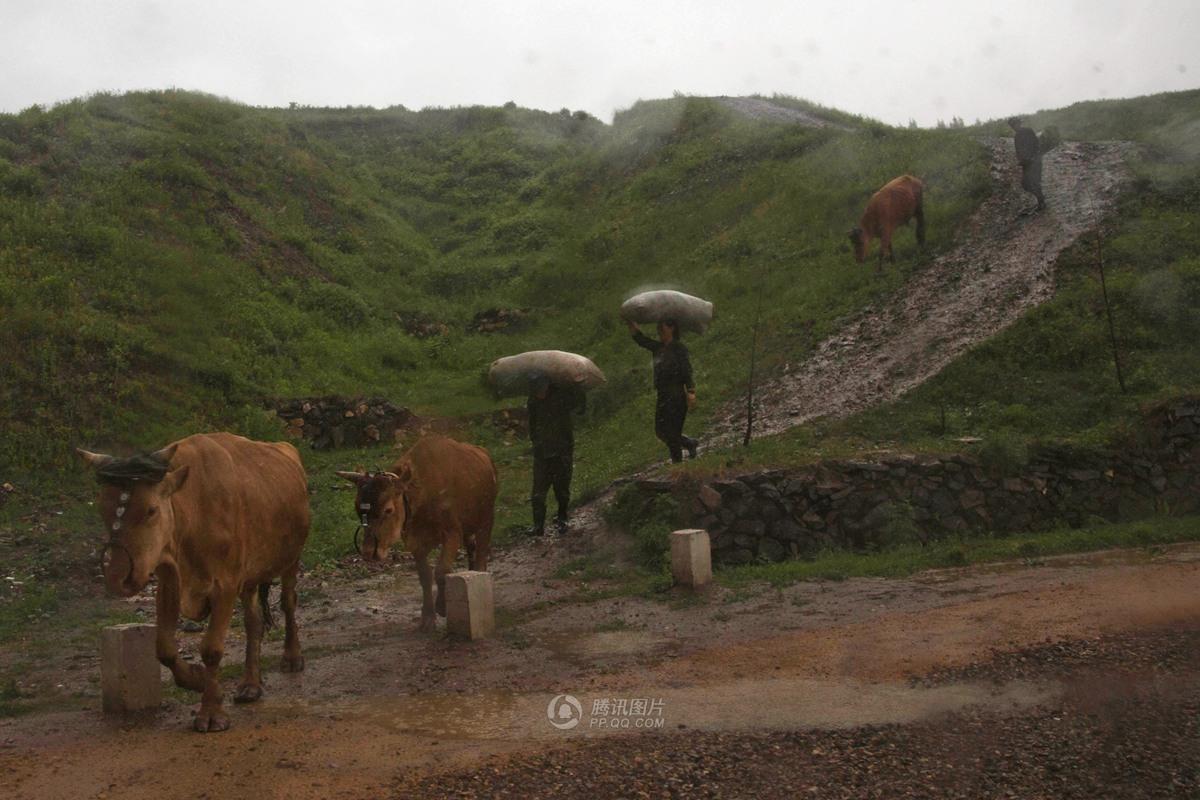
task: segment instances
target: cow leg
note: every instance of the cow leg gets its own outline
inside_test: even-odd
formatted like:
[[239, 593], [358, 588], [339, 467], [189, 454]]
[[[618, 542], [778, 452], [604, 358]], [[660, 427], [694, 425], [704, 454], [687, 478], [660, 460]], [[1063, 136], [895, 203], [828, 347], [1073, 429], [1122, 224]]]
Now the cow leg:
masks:
[[227, 730], [231, 723], [223, 708], [219, 680], [219, 671], [225, 640], [235, 604], [236, 594], [230, 590], [224, 590], [212, 597], [212, 607], [209, 625], [202, 640], [200, 651], [205, 673], [201, 704], [193, 723], [194, 730], [201, 732], [214, 732]]
[[170, 670], [177, 686], [193, 691], [200, 692], [204, 690], [204, 673], [203, 669], [180, 658], [175, 634], [180, 612], [180, 592], [178, 575], [173, 569], [163, 566], [156, 570], [158, 581], [156, 595], [156, 655], [161, 664]]
[[923, 211], [923, 201], [918, 203], [915, 210], [916, 224], [916, 234], [917, 242], [919, 247], [925, 245], [925, 219]]
[[444, 535], [436, 571], [437, 592], [436, 603], [436, 613], [441, 617], [446, 617], [445, 600], [445, 583], [446, 575], [453, 570], [456, 557], [461, 546], [462, 533], [456, 529], [450, 529]]
[[473, 570], [475, 562], [476, 540], [476, 536], [467, 534], [465, 537], [464, 545], [466, 553], [466, 557], [468, 568]]
[[281, 603], [285, 616], [285, 640], [281, 668], [284, 673], [294, 673], [303, 671], [305, 664], [300, 645], [296, 620], [297, 594], [296, 584], [298, 579], [299, 560], [281, 575]]
[[436, 630], [436, 619], [432, 586], [433, 582], [432, 568], [427, 559], [429, 551], [414, 552], [414, 556], [422, 589], [423, 601], [419, 630], [423, 632], [431, 632]]
[[254, 702], [261, 698], [263, 693], [260, 670], [260, 656], [263, 631], [263, 620], [257, 597], [257, 586], [252, 584], [242, 590], [240, 597], [243, 609], [244, 623], [246, 635], [246, 651], [243, 677], [235, 694], [235, 702], [240, 703]]
[[494, 511], [489, 511], [486, 518], [472, 538], [473, 548], [471, 553], [470, 568], [475, 571], [486, 571], [490, 554], [490, 545], [491, 533], [494, 521]]

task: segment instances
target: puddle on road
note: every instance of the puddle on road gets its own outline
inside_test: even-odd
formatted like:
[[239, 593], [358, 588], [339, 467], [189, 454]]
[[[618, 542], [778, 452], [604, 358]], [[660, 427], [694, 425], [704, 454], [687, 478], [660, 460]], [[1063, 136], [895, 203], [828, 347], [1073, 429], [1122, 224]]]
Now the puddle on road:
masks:
[[643, 657], [659, 657], [672, 654], [679, 649], [679, 643], [675, 640], [640, 630], [617, 630], [588, 633], [582, 633], [575, 631], [551, 634], [544, 637], [544, 645], [556, 655], [573, 663], [591, 665], [601, 662]]
[[713, 731], [825, 728], [843, 728], [874, 724], [906, 723], [975, 706], [1007, 714], [1045, 702], [1059, 694], [1058, 686], [1017, 681], [1001, 685], [965, 683], [925, 688], [904, 685], [778, 678], [693, 687], [606, 691], [593, 689], [582, 693], [555, 695], [489, 691], [466, 694], [430, 694], [313, 704], [301, 702], [277, 706], [261, 719], [284, 724], [302, 718], [332, 719], [378, 729], [388, 734], [464, 740], [553, 739], [565, 736], [591, 736], [640, 730], [674, 730], [681, 727]]

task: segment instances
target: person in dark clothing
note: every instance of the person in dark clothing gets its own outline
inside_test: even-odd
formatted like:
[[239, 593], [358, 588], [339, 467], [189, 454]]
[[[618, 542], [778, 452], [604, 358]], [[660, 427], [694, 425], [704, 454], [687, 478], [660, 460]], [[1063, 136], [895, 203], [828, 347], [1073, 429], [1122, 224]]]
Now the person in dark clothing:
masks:
[[548, 490], [553, 489], [558, 506], [555, 524], [561, 533], [567, 526], [570, 486], [573, 470], [573, 424], [572, 413], [583, 413], [587, 402], [581, 389], [556, 386], [543, 376], [539, 376], [534, 382], [527, 404], [529, 433], [533, 448], [533, 485], [531, 495], [533, 519], [532, 535], [544, 534]]
[[1037, 210], [1043, 210], [1046, 206], [1041, 184], [1042, 170], [1042, 156], [1041, 147], [1036, 133], [1031, 129], [1023, 125], [1020, 118], [1014, 117], [1009, 119], [1008, 123], [1015, 133], [1014, 142], [1018, 162], [1022, 169], [1022, 188], [1037, 198]]
[[659, 342], [643, 335], [635, 322], [626, 320], [635, 342], [653, 354], [654, 384], [657, 394], [655, 417], [655, 434], [667, 445], [673, 462], [680, 462], [685, 447], [690, 458], [696, 458], [698, 441], [683, 434], [683, 427], [688, 411], [695, 406], [695, 389], [688, 350], [680, 340], [678, 324], [672, 320], [660, 322], [658, 326]]

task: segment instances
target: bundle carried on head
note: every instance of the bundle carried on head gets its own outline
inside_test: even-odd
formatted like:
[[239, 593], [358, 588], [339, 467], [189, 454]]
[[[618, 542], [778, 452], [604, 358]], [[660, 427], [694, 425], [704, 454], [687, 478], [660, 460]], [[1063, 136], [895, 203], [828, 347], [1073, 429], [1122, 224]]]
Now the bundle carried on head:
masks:
[[654, 323], [673, 320], [684, 330], [696, 333], [704, 333], [714, 317], [714, 307], [712, 303], [697, 297], [673, 290], [653, 290], [637, 294], [625, 301], [621, 307], [621, 317], [640, 324]]
[[588, 390], [605, 383], [605, 375], [587, 356], [556, 350], [538, 350], [496, 359], [491, 365], [488, 372], [488, 382], [497, 396], [528, 395], [539, 380], [547, 380], [556, 385]]

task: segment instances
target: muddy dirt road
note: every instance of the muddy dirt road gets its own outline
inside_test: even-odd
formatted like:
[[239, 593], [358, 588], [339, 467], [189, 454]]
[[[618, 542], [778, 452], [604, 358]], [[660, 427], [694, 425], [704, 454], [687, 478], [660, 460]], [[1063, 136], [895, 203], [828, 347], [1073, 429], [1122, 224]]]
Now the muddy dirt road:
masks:
[[[603, 542], [550, 540], [523, 544], [496, 561], [501, 627], [494, 640], [466, 644], [414, 631], [420, 597], [411, 564], [394, 564], [366, 579], [308, 587], [301, 615], [309, 666], [301, 676], [283, 675], [269, 665], [265, 699], [251, 706], [230, 706], [234, 729], [204, 736], [188, 730], [193, 698], [172, 695], [154, 719], [123, 723], [104, 720], [98, 710], [91, 653], [63, 652], [46, 665], [46, 686], [62, 684], [63, 710], [0, 721], [0, 785], [6, 798], [322, 797], [442, 796], [444, 789], [482, 798], [506, 787], [511, 796], [552, 795], [554, 786], [593, 785], [621, 794], [622, 769], [645, 772], [648, 796], [669, 796], [669, 786], [701, 783], [730, 796], [753, 774], [778, 786], [794, 764], [835, 771], [814, 754], [839, 752], [852, 765], [859, 739], [873, 741], [882, 766], [908, 736], [934, 757], [952, 719], [980, 736], [1036, 737], [1056, 710], [1082, 702], [1078, 686], [1096, 666], [1083, 657], [1058, 670], [1022, 668], [1028, 648], [1055, 647], [1066, 652], [1103, 650], [1104, 637], [1151, 636], [1151, 645], [1121, 650], [1101, 668], [1192, 698], [1200, 684], [1197, 658], [1168, 660], [1153, 648], [1200, 642], [1200, 546], [1097, 554], [1022, 564], [930, 572], [899, 580], [866, 579], [733, 591], [716, 587], [703, 595], [605, 596], [606, 581], [584, 582], [555, 567]], [[578, 723], [560, 731], [547, 716], [558, 695], [572, 695], [580, 706], [557, 721]], [[238, 665], [241, 654], [235, 635], [225, 661]], [[198, 634], [183, 634], [186, 652], [194, 654]], [[843, 796], [817, 781], [814, 796]], [[1159, 752], [1176, 760], [1186, 741]], [[264, 652], [276, 657], [281, 644], [269, 641]], [[524, 776], [516, 785], [497, 775]]]
[[[994, 191], [956, 235], [956, 245], [906, 283], [890, 300], [857, 316], [824, 342], [804, 362], [791, 365], [756, 389], [754, 434], [760, 436], [775, 434], [820, 416], [842, 417], [894, 399], [927, 380], [972, 346], [1008, 327], [1029, 309], [1051, 298], [1054, 290], [1054, 263], [1060, 253], [1111, 214], [1121, 188], [1131, 177], [1125, 163], [1137, 148], [1124, 142], [1064, 143], [1045, 157], [1044, 186], [1048, 208], [1040, 214], [1027, 213], [1035, 201], [1020, 189], [1020, 174], [1009, 139], [988, 139]], [[715, 441], [730, 444], [745, 432], [745, 398], [717, 413], [707, 435]]]

